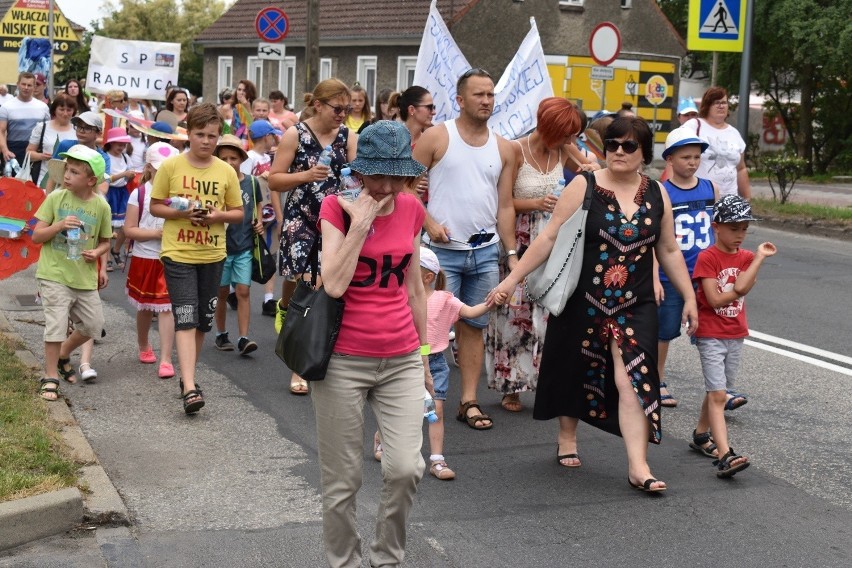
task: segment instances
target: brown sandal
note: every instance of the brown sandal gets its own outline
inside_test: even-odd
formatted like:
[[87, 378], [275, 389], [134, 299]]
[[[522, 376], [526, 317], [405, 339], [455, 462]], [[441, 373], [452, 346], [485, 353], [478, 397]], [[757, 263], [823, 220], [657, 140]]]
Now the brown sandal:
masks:
[[[466, 422], [471, 429], [479, 430], [486, 430], [492, 428], [493, 423], [489, 416], [483, 413], [476, 400], [472, 400], [464, 403], [460, 403], [459, 410], [457, 416], [457, 421]], [[467, 415], [468, 410], [472, 408], [479, 412], [471, 416]], [[477, 426], [477, 422], [484, 422], [487, 421], [488, 425], [481, 425]]]
[[513, 393], [511, 394], [507, 394], [502, 397], [501, 404], [502, 408], [510, 412], [520, 412], [523, 408], [522, 404], [519, 397], [519, 393]]

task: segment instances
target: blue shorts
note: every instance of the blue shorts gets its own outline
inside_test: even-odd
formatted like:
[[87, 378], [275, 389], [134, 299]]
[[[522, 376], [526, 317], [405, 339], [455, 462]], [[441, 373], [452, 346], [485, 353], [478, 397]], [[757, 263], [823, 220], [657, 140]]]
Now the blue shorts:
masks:
[[682, 314], [685, 302], [672, 283], [668, 281], [661, 281], [665, 297], [663, 301], [658, 307], [658, 340], [665, 342], [673, 340], [681, 335]]
[[449, 377], [450, 369], [443, 353], [429, 354], [429, 365], [430, 373], [433, 379], [433, 386], [435, 395], [433, 399], [438, 400], [445, 401], [449, 384]]
[[252, 250], [248, 250], [232, 255], [227, 255], [225, 260], [220, 283], [221, 287], [241, 284], [250, 286], [251, 282], [252, 268]]
[[[474, 306], [483, 302], [490, 290], [497, 286], [499, 282], [499, 270], [498, 266], [499, 248], [496, 244], [468, 250], [455, 250], [436, 247], [430, 247], [437, 257], [442, 271], [446, 274], [447, 285], [446, 289], [468, 306]], [[487, 327], [490, 315], [487, 313], [477, 318], [460, 318], [463, 322], [475, 328], [482, 329]]]

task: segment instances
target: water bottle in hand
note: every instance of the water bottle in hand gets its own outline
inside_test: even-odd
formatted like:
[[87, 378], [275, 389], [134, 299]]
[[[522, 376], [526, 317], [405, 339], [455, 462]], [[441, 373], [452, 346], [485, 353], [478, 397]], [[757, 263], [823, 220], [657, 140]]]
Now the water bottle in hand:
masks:
[[430, 424], [438, 421], [438, 416], [437, 416], [435, 403], [432, 397], [429, 392], [425, 390], [424, 393], [424, 417]]
[[341, 186], [342, 188], [339, 194], [345, 199], [349, 201], [355, 201], [360, 193], [363, 187], [359, 179], [352, 175], [351, 169], [348, 167], [341, 168]]
[[551, 192], [554, 196], [559, 197], [563, 191], [566, 185], [566, 183], [565, 179], [560, 179], [555, 186]]
[[164, 200], [164, 204], [175, 210], [179, 211], [183, 211], [188, 210], [194, 207], [197, 203], [185, 197], [178, 196], [176, 197], [168, 198]]
[[[331, 145], [329, 145], [324, 148], [318, 159], [317, 164], [323, 166], [330, 168], [333, 156], [333, 150]], [[313, 189], [315, 191], [320, 191], [321, 187], [321, 182], [314, 182]]]
[[66, 229], [66, 240], [67, 248], [66, 259], [73, 261], [81, 260], [81, 229], [78, 227]]

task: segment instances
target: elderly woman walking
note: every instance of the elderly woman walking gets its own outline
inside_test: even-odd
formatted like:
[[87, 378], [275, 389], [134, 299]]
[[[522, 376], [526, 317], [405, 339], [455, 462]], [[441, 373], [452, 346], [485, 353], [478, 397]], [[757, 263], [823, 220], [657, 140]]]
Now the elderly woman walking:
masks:
[[407, 518], [425, 466], [421, 453], [424, 390], [432, 391], [426, 324], [426, 300], [419, 268], [420, 234], [426, 211], [414, 196], [402, 192], [408, 179], [422, 174], [425, 167], [411, 158], [410, 137], [403, 124], [383, 120], [364, 130], [351, 168], [363, 181], [363, 190], [353, 202], [333, 194], [324, 198], [319, 215], [323, 246], [321, 271], [325, 290], [330, 296], [346, 300], [340, 331], [325, 378], [312, 386], [322, 478], [324, 540], [328, 562], [333, 567], [361, 566], [361, 542], [357, 530], [355, 499], [362, 482], [364, 434], [363, 406], [368, 401], [377, 419], [383, 442], [383, 487], [377, 515], [375, 537], [369, 548], [371, 566], [399, 566], [404, 558]]

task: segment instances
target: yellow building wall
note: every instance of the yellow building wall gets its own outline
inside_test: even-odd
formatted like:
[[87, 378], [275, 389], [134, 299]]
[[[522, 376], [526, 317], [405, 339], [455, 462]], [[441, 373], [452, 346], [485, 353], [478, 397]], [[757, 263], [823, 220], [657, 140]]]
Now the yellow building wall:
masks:
[[[554, 95], [564, 97], [576, 103], [589, 115], [602, 110], [615, 113], [625, 101], [632, 103], [635, 112], [655, 128], [655, 142], [664, 143], [673, 118], [672, 105], [676, 67], [675, 63], [616, 59], [609, 67], [613, 68], [613, 80], [591, 79], [592, 67], [597, 65], [590, 57], [568, 56], [547, 56], [548, 69], [553, 85]], [[648, 82], [653, 76], [661, 76], [668, 83], [667, 98], [656, 108], [646, 100], [645, 94]]]

